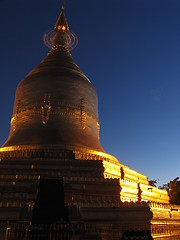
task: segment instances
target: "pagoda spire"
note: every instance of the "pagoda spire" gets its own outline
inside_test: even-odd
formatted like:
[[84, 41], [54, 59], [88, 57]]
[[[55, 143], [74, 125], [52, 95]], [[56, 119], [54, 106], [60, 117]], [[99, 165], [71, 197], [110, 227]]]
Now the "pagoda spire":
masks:
[[64, 12], [65, 4], [65, 0], [63, 0], [62, 3], [62, 9]]
[[59, 17], [54, 27], [54, 30], [60, 30], [68, 32], [69, 31], [69, 27], [66, 19], [64, 11], [65, 7], [65, 1], [63, 0], [62, 5], [61, 12]]
[[69, 26], [65, 16], [65, 11], [64, 13], [65, 5], [65, 0], [63, 0], [60, 14], [54, 27], [54, 29], [52, 29], [45, 33], [43, 38], [45, 45], [49, 47], [52, 50], [71, 50], [75, 48], [78, 42], [78, 39], [76, 35], [69, 30]]

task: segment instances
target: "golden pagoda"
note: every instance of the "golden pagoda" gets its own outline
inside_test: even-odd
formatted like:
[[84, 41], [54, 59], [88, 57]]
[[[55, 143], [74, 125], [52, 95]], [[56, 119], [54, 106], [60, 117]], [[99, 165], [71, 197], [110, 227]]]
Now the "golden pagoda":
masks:
[[12, 240], [39, 239], [128, 239], [153, 239], [157, 239], [164, 235], [164, 240], [172, 236], [176, 239], [180, 239], [180, 207], [169, 205], [169, 198], [166, 191], [150, 186], [146, 176], [135, 171], [120, 162], [113, 156], [105, 152], [99, 141], [98, 95], [95, 89], [89, 80], [76, 64], [70, 53], [70, 49], [74, 48], [77, 42], [77, 36], [70, 31], [65, 15], [63, 3], [60, 15], [53, 29], [44, 35], [44, 43], [51, 48], [48, 54], [19, 84], [16, 92], [10, 132], [8, 139], [0, 149], [0, 189], [0, 239]]

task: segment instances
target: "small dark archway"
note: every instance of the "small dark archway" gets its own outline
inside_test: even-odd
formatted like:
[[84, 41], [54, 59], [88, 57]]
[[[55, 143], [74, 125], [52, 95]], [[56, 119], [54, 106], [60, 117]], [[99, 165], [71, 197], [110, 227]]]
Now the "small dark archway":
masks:
[[63, 180], [61, 179], [40, 179], [39, 183], [37, 199], [36, 200], [34, 209], [32, 215], [32, 224], [53, 224], [57, 222], [58, 221], [68, 221], [68, 210], [66, 206], [64, 204], [64, 193]]

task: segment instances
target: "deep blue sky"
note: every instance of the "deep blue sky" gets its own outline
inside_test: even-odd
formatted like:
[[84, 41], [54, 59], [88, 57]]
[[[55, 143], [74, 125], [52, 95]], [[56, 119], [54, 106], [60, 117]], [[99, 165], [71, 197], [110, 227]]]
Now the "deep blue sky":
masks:
[[[159, 179], [159, 185], [179, 176], [180, 170], [180, 39], [180, 0], [70, 0], [66, 0], [66, 14], [71, 30], [77, 34], [79, 39], [79, 44], [72, 53], [73, 58], [88, 77], [97, 90], [99, 98], [99, 110], [101, 131], [100, 136], [101, 143], [105, 150], [118, 158], [121, 162], [153, 179]], [[46, 56], [48, 49], [43, 44], [42, 37], [45, 31], [53, 27], [60, 12], [60, 0], [0, 0], [0, 41], [1, 45], [0, 58], [0, 107], [1, 111], [0, 124], [0, 146], [4, 143], [9, 134], [10, 122], [13, 106], [15, 90], [19, 82]]]

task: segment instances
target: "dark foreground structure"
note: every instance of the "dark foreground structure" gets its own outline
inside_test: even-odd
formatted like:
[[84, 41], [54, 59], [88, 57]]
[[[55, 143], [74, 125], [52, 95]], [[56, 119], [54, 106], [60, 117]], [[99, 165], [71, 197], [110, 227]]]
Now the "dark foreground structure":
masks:
[[52, 49], [40, 64], [32, 70], [18, 86], [16, 93], [13, 114], [11, 121], [11, 129], [8, 139], [0, 149], [0, 240], [87, 240], [101, 239], [102, 240], [117, 239], [121, 240], [180, 239], [180, 207], [169, 205], [169, 199], [166, 192], [150, 186], [145, 176], [118, 162], [116, 158], [104, 151], [99, 141], [98, 99], [96, 91], [89, 80], [76, 64], [68, 51], [76, 45], [76, 36], [70, 32], [65, 16], [63, 5], [61, 13], [53, 30], [44, 35], [45, 44]]

